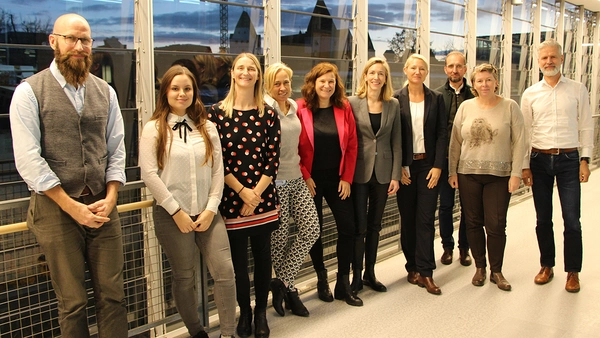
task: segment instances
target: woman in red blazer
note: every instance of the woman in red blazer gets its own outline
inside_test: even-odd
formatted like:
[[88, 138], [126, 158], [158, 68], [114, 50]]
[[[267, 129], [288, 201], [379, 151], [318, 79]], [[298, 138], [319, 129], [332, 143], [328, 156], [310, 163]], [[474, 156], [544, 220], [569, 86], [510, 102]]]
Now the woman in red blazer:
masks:
[[[353, 204], [349, 196], [355, 169], [357, 154], [357, 139], [355, 121], [350, 105], [346, 99], [344, 86], [335, 65], [325, 62], [317, 65], [307, 74], [301, 91], [303, 99], [298, 100], [298, 114], [302, 127], [299, 143], [300, 165], [303, 176], [316, 204], [321, 230], [323, 225], [323, 197], [327, 202], [336, 222], [338, 234], [337, 246], [338, 270], [337, 282], [334, 291], [336, 299], [344, 299], [348, 305], [362, 306], [362, 300], [353, 294], [349, 284], [350, 265], [353, 255], [353, 248], [355, 236], [355, 226]], [[310, 251], [311, 258], [318, 277], [318, 293], [321, 300], [331, 302], [333, 298], [327, 282], [327, 273], [323, 260], [323, 246], [320, 236]]]

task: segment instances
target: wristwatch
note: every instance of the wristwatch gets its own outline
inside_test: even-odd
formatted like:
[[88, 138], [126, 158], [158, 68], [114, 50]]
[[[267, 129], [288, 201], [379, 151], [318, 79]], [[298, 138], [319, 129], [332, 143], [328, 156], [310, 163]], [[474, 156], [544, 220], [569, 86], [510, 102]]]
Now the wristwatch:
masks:
[[585, 161], [589, 166], [590, 161], [590, 157], [581, 157], [580, 161]]

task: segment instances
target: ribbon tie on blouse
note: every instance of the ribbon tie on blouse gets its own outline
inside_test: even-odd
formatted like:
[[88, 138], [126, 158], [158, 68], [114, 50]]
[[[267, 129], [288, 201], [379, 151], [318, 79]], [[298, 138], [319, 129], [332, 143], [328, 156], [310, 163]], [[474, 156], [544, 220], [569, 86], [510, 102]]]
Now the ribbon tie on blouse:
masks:
[[[181, 120], [183, 121], [176, 122], [172, 129], [174, 131], [178, 130], [179, 128], [179, 136], [184, 139], [184, 142], [187, 143], [187, 135], [188, 129], [191, 133], [192, 129], [188, 124], [187, 124], [185, 119]], [[183, 138], [182, 136], [182, 128], [183, 130]]]

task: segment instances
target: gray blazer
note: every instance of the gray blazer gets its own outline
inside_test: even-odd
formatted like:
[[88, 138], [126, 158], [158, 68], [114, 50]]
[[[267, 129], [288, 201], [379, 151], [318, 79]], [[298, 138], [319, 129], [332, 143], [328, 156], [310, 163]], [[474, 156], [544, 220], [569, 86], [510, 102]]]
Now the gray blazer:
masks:
[[389, 101], [383, 101], [383, 109], [381, 117], [381, 126], [376, 135], [373, 132], [369, 116], [368, 107], [366, 98], [360, 98], [356, 96], [352, 96], [348, 98], [351, 105], [354, 116], [355, 116], [358, 139], [358, 151], [357, 160], [354, 178], [354, 183], [367, 183], [371, 178], [374, 171], [377, 179], [380, 184], [388, 184], [392, 179], [400, 181], [402, 164], [401, 127], [400, 107], [397, 99], [393, 98]]

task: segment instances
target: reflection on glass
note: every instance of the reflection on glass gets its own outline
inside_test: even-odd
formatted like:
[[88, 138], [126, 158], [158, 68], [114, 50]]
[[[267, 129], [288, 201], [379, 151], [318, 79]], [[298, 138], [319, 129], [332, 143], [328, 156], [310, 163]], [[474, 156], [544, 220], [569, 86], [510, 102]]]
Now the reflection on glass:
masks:
[[327, 10], [332, 16], [340, 18], [351, 18], [352, 14], [352, 0], [310, 0], [306, 1], [288, 0], [281, 0], [281, 11], [293, 11], [309, 13], [316, 13], [317, 10]]
[[[160, 0], [154, 0], [154, 42], [157, 49], [202, 53], [227, 53], [238, 54], [242, 52], [248, 52], [258, 55], [263, 54], [264, 24], [264, 10], [260, 7], [245, 7], [198, 1], [191, 2], [168, 2]], [[262, 6], [262, 1], [258, 5]]]
[[396, 26], [412, 28], [416, 28], [416, 22], [417, 0], [392, 1], [386, 0], [369, 0], [368, 3], [369, 18], [368, 19], [369, 23], [379, 23]]
[[447, 3], [440, 0], [434, 0], [431, 4], [431, 15], [430, 20], [431, 32], [441, 32], [454, 35], [464, 35], [465, 20], [464, 15], [465, 8], [462, 6]]
[[514, 6], [513, 7], [513, 18], [519, 19], [527, 21], [531, 21], [533, 20], [533, 16], [534, 10], [537, 5], [536, 6], [536, 1], [530, 0], [524, 0], [522, 5]]
[[477, 3], [478, 12], [482, 10], [484, 11], [488, 11], [494, 13], [501, 13], [502, 11], [502, 3], [505, 1], [491, 0], [478, 0]]
[[296, 56], [341, 59], [352, 59], [352, 25], [350, 20], [343, 20], [332, 18], [326, 8], [316, 6], [315, 9], [315, 15], [304, 15], [282, 12], [281, 45], [282, 56]]
[[477, 14], [477, 32], [476, 36], [479, 38], [485, 38], [494, 35], [502, 35], [502, 19], [501, 15], [478, 11]]
[[557, 20], [559, 15], [559, 8], [553, 3], [543, 2], [541, 12], [541, 25], [543, 26], [555, 28], [557, 24]]
[[501, 48], [501, 36], [491, 36], [490, 39], [477, 39], [476, 44], [476, 64], [489, 63], [493, 65], [500, 70]]

